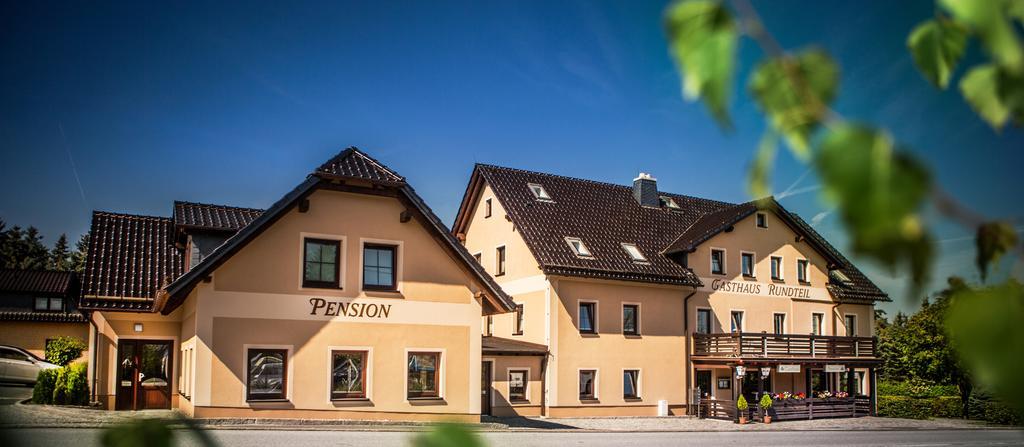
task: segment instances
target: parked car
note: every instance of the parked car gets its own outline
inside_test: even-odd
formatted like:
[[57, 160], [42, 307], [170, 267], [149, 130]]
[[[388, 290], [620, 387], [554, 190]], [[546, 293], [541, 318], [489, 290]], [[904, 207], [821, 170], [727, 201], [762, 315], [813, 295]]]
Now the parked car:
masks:
[[35, 384], [39, 371], [46, 369], [51, 369], [60, 368], [56, 365], [48, 362], [21, 348], [10, 346], [0, 345], [0, 382], [10, 382], [28, 384]]

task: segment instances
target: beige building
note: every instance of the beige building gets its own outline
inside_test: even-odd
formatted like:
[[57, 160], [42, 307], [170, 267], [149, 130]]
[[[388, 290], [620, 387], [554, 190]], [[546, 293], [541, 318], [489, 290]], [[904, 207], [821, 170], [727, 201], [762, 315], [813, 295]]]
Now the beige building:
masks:
[[575, 416], [680, 414], [702, 408], [711, 415], [735, 410], [735, 401], [741, 393], [752, 403], [763, 393], [850, 394], [850, 398], [800, 401], [834, 408], [836, 415], [864, 414], [873, 407], [871, 384], [877, 362], [872, 335], [874, 302], [889, 298], [804, 221], [771, 199], [737, 205], [659, 191], [655, 179], [642, 173], [630, 187], [487, 165], [475, 166], [452, 231], [517, 304], [515, 313], [484, 317], [482, 332], [502, 343], [506, 338], [535, 346], [528, 355], [497, 350], [484, 354], [484, 394], [490, 396], [491, 415]]
[[[74, 337], [85, 342], [88, 337], [88, 324], [76, 307], [80, 286], [78, 276], [73, 272], [42, 270], [0, 269], [0, 345], [20, 348], [40, 359], [45, 359], [45, 348], [49, 342], [60, 336]], [[31, 363], [34, 359], [15, 358], [11, 361], [26, 361]], [[5, 350], [5, 355], [17, 357], [19, 354]], [[36, 376], [20, 378], [26, 381], [34, 381]], [[82, 358], [89, 356], [86, 350]]]
[[[347, 149], [321, 166], [267, 210], [176, 202], [172, 218], [95, 212], [81, 303], [94, 327], [89, 339], [96, 356], [89, 366], [94, 398], [110, 409], [178, 408], [194, 417], [330, 418], [479, 421], [482, 394], [475, 379], [482, 376], [481, 316], [513, 311], [513, 303], [436, 217], [400, 175], [356, 149]], [[526, 345], [514, 343], [498, 347], [499, 352], [522, 350]]]

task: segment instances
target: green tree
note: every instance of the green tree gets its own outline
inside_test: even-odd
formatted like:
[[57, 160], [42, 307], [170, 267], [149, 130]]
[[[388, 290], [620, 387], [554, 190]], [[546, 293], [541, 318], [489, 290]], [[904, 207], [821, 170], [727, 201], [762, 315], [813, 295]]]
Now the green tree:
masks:
[[4, 268], [27, 269], [42, 269], [48, 266], [50, 259], [49, 251], [42, 242], [42, 237], [34, 226], [24, 230], [18, 225], [4, 231], [0, 237], [0, 265]]
[[80, 274], [84, 271], [89, 245], [90, 233], [87, 232], [81, 235], [75, 247], [75, 251], [70, 255], [70, 270]]
[[50, 253], [50, 260], [48, 268], [52, 270], [65, 271], [69, 271], [72, 265], [71, 256], [67, 239], [66, 234], [61, 234], [59, 237]]
[[[911, 296], [916, 297], [931, 275], [935, 242], [922, 210], [929, 207], [975, 233], [978, 271], [984, 281], [990, 266], [1007, 253], [1024, 254], [1024, 247], [1012, 225], [1005, 220], [985, 218], [952, 198], [933, 178], [928, 168], [884, 129], [848, 119], [831, 107], [839, 91], [840, 68], [825, 50], [809, 46], [795, 50], [784, 49], [765, 26], [749, 0], [677, 0], [665, 13], [665, 27], [672, 52], [683, 78], [683, 96], [688, 100], [702, 100], [722, 129], [732, 129], [728, 107], [742, 36], [750, 37], [764, 53], [764, 59], [754, 67], [746, 85], [751, 97], [764, 114], [768, 129], [755, 151], [748, 176], [749, 190], [756, 199], [771, 193], [771, 173], [776, 155], [776, 141], [782, 141], [796, 159], [806, 163], [822, 182], [822, 198], [836, 209], [856, 255], [874, 260], [893, 271], [905, 272], [910, 280]], [[949, 87], [971, 41], [977, 41], [984, 53], [982, 62], [966, 70], [957, 83], [962, 97], [997, 132], [1007, 124], [1024, 125], [1024, 50], [1019, 33], [1024, 21], [1024, 0], [938, 0], [936, 15], [909, 31], [906, 43], [911, 58], [926, 80], [942, 90]], [[1021, 403], [1017, 410], [1024, 416], [1024, 383], [1015, 377], [1024, 365], [1019, 353], [1024, 351], [1024, 333], [1015, 326], [1024, 318], [1024, 288], [1012, 281], [996, 287], [953, 289], [954, 302], [971, 302], [950, 307], [948, 331], [969, 367], [1005, 401]], [[906, 328], [896, 315], [894, 334], [919, 329], [915, 323]], [[891, 352], [916, 367], [928, 361]], [[973, 345], [982, 341], [995, 342], [983, 347]], [[895, 344], [886, 349], [900, 350]]]

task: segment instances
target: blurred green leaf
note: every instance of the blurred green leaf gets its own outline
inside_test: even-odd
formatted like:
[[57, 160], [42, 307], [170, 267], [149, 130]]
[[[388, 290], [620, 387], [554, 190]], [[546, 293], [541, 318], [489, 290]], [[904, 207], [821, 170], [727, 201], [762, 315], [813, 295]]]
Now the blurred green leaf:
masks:
[[1024, 53], [1010, 19], [1011, 14], [1015, 14], [1021, 6], [1013, 4], [1020, 0], [940, 0], [941, 4], [954, 18], [971, 27], [974, 32], [979, 36], [987, 51], [999, 64], [1012, 72], [1020, 74], [1024, 73]]
[[774, 58], [759, 65], [752, 74], [748, 84], [750, 92], [768, 117], [772, 127], [786, 138], [787, 144], [798, 158], [805, 160], [809, 158], [810, 135], [825, 118], [828, 112], [828, 106], [833, 100], [838, 89], [839, 69], [829, 55], [821, 50], [813, 49], [802, 52], [794, 57]]
[[413, 444], [417, 447], [483, 447], [483, 442], [480, 437], [463, 425], [457, 424], [446, 423], [437, 425], [432, 428], [428, 431], [420, 434], [414, 438]]
[[860, 125], [842, 124], [829, 129], [822, 141], [815, 163], [826, 198], [836, 205], [840, 216], [852, 240], [852, 248], [856, 253], [870, 257], [891, 268], [905, 265], [909, 266], [914, 286], [921, 287], [927, 279], [931, 267], [933, 246], [931, 237], [923, 227], [918, 212], [932, 187], [927, 169], [905, 152], [896, 150], [890, 137], [885, 133]]
[[732, 126], [728, 111], [731, 94], [738, 36], [732, 16], [719, 1], [704, 0], [683, 0], [671, 5], [666, 14], [665, 25], [672, 53], [683, 75], [683, 94], [688, 101], [703, 99], [706, 106], [722, 127], [728, 128]]
[[143, 419], [112, 427], [104, 431], [101, 437], [101, 444], [106, 447], [136, 447], [140, 446], [151, 447], [169, 447], [173, 445], [173, 433], [164, 421], [153, 419]]
[[965, 29], [958, 24], [948, 19], [938, 18], [923, 23], [914, 28], [908, 38], [907, 43], [909, 49], [918, 68], [927, 79], [939, 88], [945, 89], [948, 85], [950, 78], [963, 54], [967, 43], [967, 34]]
[[1013, 122], [1018, 126], [1024, 124], [1024, 75], [1015, 75], [1005, 70], [999, 69], [996, 77], [997, 81], [996, 89], [1000, 102], [1006, 107]]
[[981, 289], [962, 289], [954, 294], [947, 322], [947, 329], [961, 358], [967, 362], [975, 379], [980, 383], [988, 386], [1006, 403], [1014, 407], [1019, 415], [1024, 416], [1024, 383], [1019, 376], [1024, 367], [1024, 331], [1020, 330], [1020, 322], [1024, 320], [1024, 286], [1012, 279], [1000, 286]]
[[999, 130], [1004, 126], [1010, 115], [1010, 111], [1000, 98], [998, 91], [999, 74], [996, 65], [987, 64], [972, 68], [961, 80], [959, 86], [963, 96], [977, 113], [995, 129]]
[[1006, 222], [989, 222], [980, 226], [977, 231], [976, 240], [977, 256], [976, 261], [980, 271], [982, 280], [986, 280], [989, 264], [997, 262], [1001, 256], [1014, 247], [1018, 241], [1018, 237], [1016, 231], [1013, 226]]
[[771, 185], [770, 176], [772, 171], [777, 150], [777, 143], [775, 135], [770, 132], [766, 132], [761, 138], [755, 158], [748, 173], [748, 188], [752, 197], [757, 198], [762, 198], [771, 195]]

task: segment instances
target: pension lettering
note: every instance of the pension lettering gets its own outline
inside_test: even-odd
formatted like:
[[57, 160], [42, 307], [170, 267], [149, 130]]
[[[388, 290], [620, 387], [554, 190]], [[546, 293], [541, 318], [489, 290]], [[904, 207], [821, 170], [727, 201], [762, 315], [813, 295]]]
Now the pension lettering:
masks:
[[331, 301], [321, 298], [312, 298], [309, 300], [311, 307], [310, 315], [335, 316], [341, 316], [359, 318], [373, 318], [384, 319], [389, 317], [391, 305], [387, 304], [345, 302], [337, 301]]

